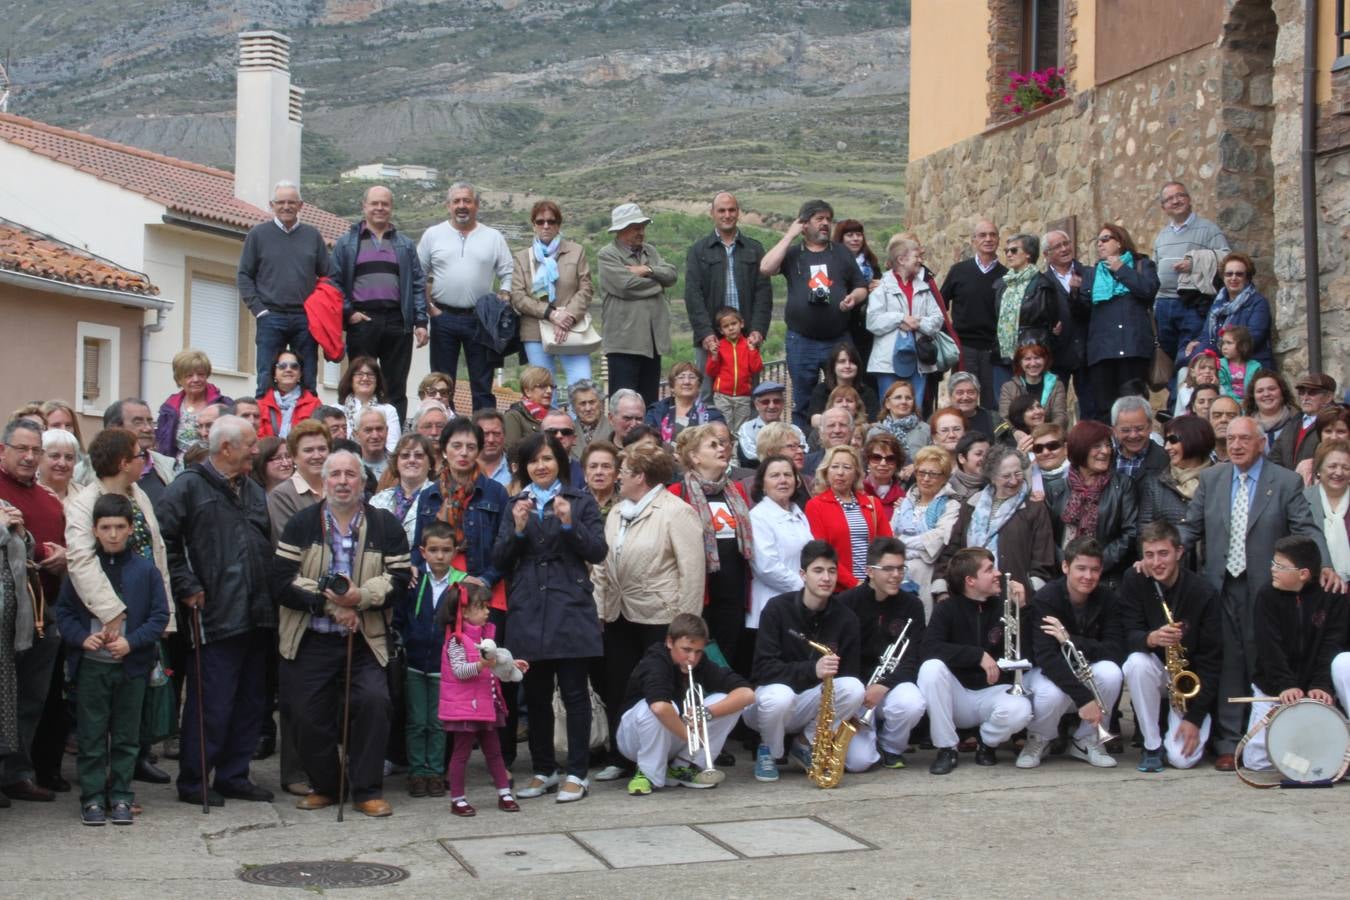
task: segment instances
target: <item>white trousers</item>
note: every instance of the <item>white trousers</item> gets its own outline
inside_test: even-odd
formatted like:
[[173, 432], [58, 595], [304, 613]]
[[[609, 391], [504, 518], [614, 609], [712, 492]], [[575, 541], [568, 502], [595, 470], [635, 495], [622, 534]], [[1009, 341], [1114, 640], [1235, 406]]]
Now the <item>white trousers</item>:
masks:
[[954, 748], [958, 742], [957, 729], [979, 726], [981, 739], [986, 746], [997, 746], [1028, 725], [1032, 717], [1032, 704], [1028, 697], [1009, 693], [1010, 685], [1000, 684], [973, 690], [964, 687], [943, 661], [929, 658], [919, 669], [917, 683], [927, 707], [932, 742], [936, 748]]
[[[1263, 727], [1255, 733], [1251, 734], [1269, 711], [1280, 704], [1256, 702], [1251, 704], [1250, 722], [1251, 726], [1250, 736], [1244, 748], [1242, 763], [1249, 769], [1261, 771], [1273, 769], [1267, 750], [1267, 740], [1268, 730]], [[1251, 684], [1252, 696], [1261, 696], [1265, 694], [1256, 685]]]
[[1158, 720], [1159, 706], [1167, 692], [1167, 674], [1163, 663], [1152, 653], [1133, 652], [1128, 656], [1123, 667], [1123, 674], [1129, 689], [1136, 717], [1136, 727], [1140, 729], [1146, 750], [1164, 747], [1168, 763], [1175, 768], [1187, 769], [1195, 766], [1201, 759], [1211, 730], [1211, 716], [1206, 715], [1201, 725], [1197, 746], [1191, 754], [1182, 755], [1182, 742], [1177, 735], [1177, 730], [1183, 719], [1175, 710], [1169, 709], [1167, 736], [1165, 740], [1159, 735]]
[[1331, 666], [1331, 675], [1335, 691], [1345, 713], [1350, 717], [1350, 652], [1341, 652], [1334, 657]]
[[[1039, 666], [1026, 673], [1024, 680], [1025, 688], [1032, 693], [1033, 717], [1027, 729], [1030, 735], [1049, 741], [1058, 736], [1058, 723], [1065, 714], [1076, 711], [1077, 707], [1072, 698], [1045, 675]], [[1103, 705], [1104, 725], [1108, 724], [1112, 710], [1121, 693], [1123, 677], [1121, 667], [1108, 659], [1090, 664]], [[1074, 733], [1075, 739], [1096, 743], [1096, 726], [1083, 722]]]
[[848, 747], [845, 763], [846, 772], [864, 772], [880, 759], [878, 748], [889, 753], [900, 754], [907, 748], [911, 732], [926, 710], [924, 699], [916, 684], [905, 682], [897, 685], [888, 692], [875, 710], [872, 727], [862, 726]]
[[[616, 737], [618, 749], [625, 757], [636, 762], [638, 768], [655, 787], [665, 787], [667, 767], [674, 758], [699, 770], [704, 768], [706, 760], [701, 750], [694, 759], [686, 741], [669, 730], [652, 711], [647, 701], [640, 701], [624, 713], [619, 724]], [[739, 711], [734, 715], [713, 718], [707, 726], [711, 755], [714, 760], [741, 716]], [[714, 694], [705, 697], [705, 705], [710, 706], [724, 698], [726, 694]]]
[[[766, 744], [776, 759], [784, 755], [784, 743], [787, 734], [803, 732], [808, 743], [813, 742], [821, 689], [820, 684], [799, 694], [784, 683], [762, 685], [756, 689], [756, 702], [744, 711], [744, 720], [748, 726], [759, 732], [762, 743]], [[860, 708], [864, 694], [864, 685], [859, 679], [851, 677], [836, 677], [833, 682], [834, 728], [842, 720], [854, 716]]]

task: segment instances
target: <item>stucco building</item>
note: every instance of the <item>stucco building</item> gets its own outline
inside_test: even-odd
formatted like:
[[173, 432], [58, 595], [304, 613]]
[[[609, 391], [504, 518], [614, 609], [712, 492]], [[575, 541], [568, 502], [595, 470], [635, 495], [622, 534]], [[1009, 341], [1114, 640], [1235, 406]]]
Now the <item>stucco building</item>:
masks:
[[[931, 264], [940, 271], [968, 253], [971, 218], [989, 214], [1006, 233], [1064, 227], [1075, 239], [1079, 260], [1096, 261], [1091, 238], [1105, 220], [1122, 224], [1147, 248], [1165, 220], [1157, 202], [1160, 185], [1173, 178], [1188, 185], [1197, 212], [1220, 223], [1232, 246], [1250, 254], [1257, 263], [1256, 285], [1272, 301], [1277, 356], [1288, 374], [1319, 366], [1344, 385], [1350, 372], [1350, 274], [1350, 58], [1345, 34], [1346, 0], [917, 0], [912, 4], [908, 192], [908, 224], [924, 239]], [[1068, 96], [1031, 112], [1013, 113], [1004, 103], [1009, 73], [1063, 67]]]

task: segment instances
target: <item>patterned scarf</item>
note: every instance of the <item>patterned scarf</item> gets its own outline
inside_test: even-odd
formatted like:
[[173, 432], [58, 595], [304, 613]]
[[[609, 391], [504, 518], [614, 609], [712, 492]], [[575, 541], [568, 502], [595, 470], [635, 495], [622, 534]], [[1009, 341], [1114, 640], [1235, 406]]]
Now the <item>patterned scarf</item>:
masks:
[[[1114, 272], [1109, 268], [1105, 260], [1101, 260], [1096, 265], [1091, 297], [1093, 304], [1108, 301], [1119, 295], [1128, 294], [1129, 290], [1115, 278]], [[1132, 267], [1134, 260], [1133, 254], [1126, 250], [1120, 257], [1124, 267]]]
[[562, 237], [560, 233], [546, 246], [536, 237], [533, 242], [532, 249], [534, 258], [537, 263], [531, 288], [532, 293], [536, 296], [546, 292], [550, 306], [556, 303], [556, 283], [559, 278], [559, 270], [556, 259], [556, 255], [561, 243]]
[[912, 413], [899, 419], [889, 416], [879, 423], [880, 427], [895, 437], [904, 445], [910, 432], [921, 423], [917, 414]]
[[998, 548], [999, 532], [1024, 502], [1029, 492], [1029, 487], [1024, 483], [1018, 494], [1001, 501], [996, 511], [994, 507], [995, 488], [991, 485], [980, 492], [975, 500], [974, 510], [967, 531], [966, 546], [983, 546], [998, 558]]
[[1022, 301], [1028, 285], [1038, 273], [1034, 266], [1028, 265], [1017, 271], [1009, 270], [1002, 276], [1005, 288], [998, 311], [997, 331], [1000, 353], [1003, 358], [1010, 358], [1017, 348], [1017, 342]]
[[542, 423], [542, 418], [549, 412], [549, 408], [540, 404], [534, 402], [526, 398], [522, 398], [521, 403], [523, 408], [529, 416]]
[[1060, 520], [1067, 524], [1074, 525], [1078, 536], [1095, 536], [1096, 532], [1100, 498], [1110, 481], [1110, 473], [1084, 477], [1076, 466], [1071, 466], [1066, 474], [1070, 493]]
[[744, 558], [750, 559], [752, 545], [751, 526], [747, 505], [740, 492], [731, 487], [725, 473], [717, 481], [705, 481], [695, 470], [689, 470], [683, 480], [684, 498], [694, 510], [703, 524], [705, 559], [708, 573], [720, 572], [720, 561], [717, 549], [716, 531], [707, 497], [721, 493], [734, 519], [738, 550]]
[[437, 516], [439, 520], [449, 524], [454, 531], [454, 542], [456, 547], [463, 547], [466, 543], [463, 522], [465, 513], [474, 493], [475, 484], [472, 480], [466, 485], [459, 485], [447, 471], [442, 477], [441, 490], [443, 501]]
[[1245, 307], [1255, 292], [1254, 285], [1250, 283], [1235, 297], [1230, 297], [1226, 287], [1220, 290], [1209, 310], [1205, 327], [1205, 336], [1209, 343], [1217, 347], [1220, 340], [1222, 327], [1229, 318]]

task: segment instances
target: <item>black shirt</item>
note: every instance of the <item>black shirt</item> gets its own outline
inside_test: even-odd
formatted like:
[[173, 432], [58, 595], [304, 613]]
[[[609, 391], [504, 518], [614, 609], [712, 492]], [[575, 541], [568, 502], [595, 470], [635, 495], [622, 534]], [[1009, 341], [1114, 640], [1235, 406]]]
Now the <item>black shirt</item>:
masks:
[[905, 590], [878, 602], [870, 583], [865, 581], [856, 587], [838, 594], [832, 600], [852, 610], [859, 620], [862, 673], [869, 678], [887, 649], [909, 625], [905, 634], [908, 647], [898, 666], [878, 682], [890, 689], [901, 683], [915, 681], [920, 661], [920, 649], [925, 629], [925, 615], [921, 599]]
[[[980, 662], [986, 652], [996, 661], [1004, 655], [1003, 602], [996, 596], [981, 603], [954, 592], [945, 600], [934, 605], [932, 616], [924, 633], [921, 656], [922, 660], [935, 659], [943, 662], [965, 689], [978, 690], [990, 686]], [[1030, 643], [1028, 605], [1020, 614], [1023, 655]], [[1013, 672], [1003, 671], [998, 683], [1013, 683]]]
[[1347, 609], [1344, 597], [1330, 597], [1317, 585], [1315, 578], [1300, 592], [1284, 592], [1271, 585], [1262, 586], [1255, 600], [1256, 655], [1253, 682], [1265, 694], [1274, 696], [1287, 689], [1296, 687], [1306, 691], [1318, 689], [1331, 693], [1333, 689], [1330, 670], [1332, 660], [1342, 649], [1341, 643], [1346, 632]]
[[833, 598], [818, 612], [809, 610], [802, 601], [803, 591], [780, 594], [771, 599], [763, 610], [757, 635], [752, 672], [753, 681], [759, 685], [783, 683], [799, 694], [821, 683], [814, 669], [821, 654], [803, 641], [789, 634], [789, 630], [797, 631], [813, 641], [833, 648], [840, 661], [837, 677], [859, 677], [860, 667], [859, 625], [857, 616]]
[[[997, 347], [997, 328], [998, 314], [993, 284], [1007, 272], [1006, 267], [997, 261], [989, 273], [982, 272], [972, 256], [959, 262], [949, 270], [939, 292], [948, 305], [954, 327], [963, 345], [973, 349], [992, 350]], [[998, 398], [991, 398], [991, 402], [996, 402]]]
[[[786, 251], [780, 271], [785, 277], [788, 289], [785, 316], [788, 328], [808, 338], [825, 341], [842, 337], [848, 333], [851, 313], [840, 309], [840, 304], [850, 292], [867, 284], [853, 256], [840, 244], [830, 243], [822, 251], [809, 251], [800, 243], [792, 246]], [[828, 302], [812, 302], [812, 284], [827, 286], [830, 294]]]
[[[682, 708], [688, 686], [688, 674], [672, 662], [669, 650], [662, 640], [650, 645], [630, 676], [626, 688], [623, 707], [625, 711], [641, 701], [651, 704], [667, 702]], [[694, 678], [707, 696], [720, 693], [728, 694], [739, 687], [751, 688], [750, 683], [734, 671], [717, 665], [705, 654], [694, 668]]]
[[1031, 641], [1024, 640], [1024, 646], [1032, 645], [1032, 658], [1044, 675], [1081, 707], [1094, 699], [1090, 690], [1074, 675], [1063, 655], [1061, 642], [1040, 630], [1044, 616], [1056, 617], [1069, 632], [1071, 641], [1090, 663], [1108, 660], [1119, 663], [1123, 660], [1124, 628], [1115, 594], [1104, 585], [1099, 585], [1080, 608], [1072, 603], [1065, 579], [1061, 577], [1045, 586], [1033, 596], [1031, 604]]

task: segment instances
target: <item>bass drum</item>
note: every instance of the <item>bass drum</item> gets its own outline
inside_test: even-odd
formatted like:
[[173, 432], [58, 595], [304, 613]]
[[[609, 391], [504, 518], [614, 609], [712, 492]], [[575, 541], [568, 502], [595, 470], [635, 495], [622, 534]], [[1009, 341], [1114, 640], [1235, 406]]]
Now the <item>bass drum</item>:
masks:
[[1296, 702], [1277, 707], [1271, 712], [1267, 726], [1267, 751], [1272, 763], [1286, 780], [1301, 783], [1336, 781], [1345, 773], [1350, 759], [1350, 724], [1337, 708], [1306, 697]]

